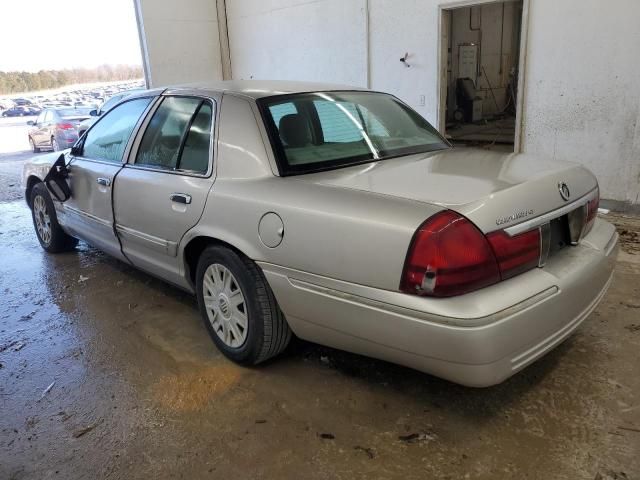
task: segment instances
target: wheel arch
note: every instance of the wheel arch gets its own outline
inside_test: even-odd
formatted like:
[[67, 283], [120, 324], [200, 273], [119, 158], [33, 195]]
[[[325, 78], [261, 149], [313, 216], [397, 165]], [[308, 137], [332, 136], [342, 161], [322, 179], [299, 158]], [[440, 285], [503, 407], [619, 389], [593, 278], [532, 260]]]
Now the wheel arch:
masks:
[[31, 201], [31, 193], [35, 185], [42, 183], [42, 179], [35, 175], [30, 175], [27, 179], [26, 183], [25, 192], [25, 199], [29, 208], [32, 208]]
[[192, 236], [185, 242], [182, 251], [182, 257], [184, 266], [185, 278], [195, 290], [195, 274], [199, 257], [206, 248], [213, 245], [223, 246], [246, 258], [253, 259], [255, 257], [249, 254], [250, 248], [246, 244], [243, 248], [239, 248], [234, 244], [212, 235], [203, 233]]

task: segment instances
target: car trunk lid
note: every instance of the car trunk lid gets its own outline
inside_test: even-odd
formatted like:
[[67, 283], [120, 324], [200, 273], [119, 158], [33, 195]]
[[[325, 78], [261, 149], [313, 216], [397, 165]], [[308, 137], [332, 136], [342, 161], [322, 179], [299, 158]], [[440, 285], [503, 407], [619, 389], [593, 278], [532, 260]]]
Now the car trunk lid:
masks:
[[335, 187], [355, 189], [437, 205], [453, 210], [469, 218], [485, 233], [510, 227], [567, 207], [586, 198], [598, 186], [595, 178], [585, 167], [572, 163], [546, 160], [533, 155], [495, 152], [468, 148], [456, 148], [442, 151], [408, 156], [334, 170], [301, 176], [300, 180]]

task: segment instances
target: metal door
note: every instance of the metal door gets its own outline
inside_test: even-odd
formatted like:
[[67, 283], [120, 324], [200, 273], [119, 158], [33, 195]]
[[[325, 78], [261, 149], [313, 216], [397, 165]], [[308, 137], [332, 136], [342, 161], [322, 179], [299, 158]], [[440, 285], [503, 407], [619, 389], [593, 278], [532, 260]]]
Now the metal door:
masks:
[[[155, 112], [149, 118], [139, 134], [129, 161], [117, 177], [114, 192], [114, 209], [116, 220], [116, 228], [122, 244], [123, 251], [134, 265], [177, 284], [183, 284], [182, 268], [177, 259], [178, 246], [184, 234], [198, 222], [203, 212], [209, 191], [213, 183], [213, 129], [215, 114], [215, 99], [201, 97], [164, 95]], [[168, 132], [173, 130], [180, 141], [170, 147], [175, 149], [175, 153], [169, 153], [167, 158], [176, 163], [167, 164], [154, 153], [158, 146], [167, 143]], [[175, 114], [170, 103], [181, 103], [189, 104], [185, 107], [193, 110], [192, 115], [184, 115], [184, 122], [174, 122], [171, 128], [167, 127]], [[192, 152], [197, 152], [197, 165], [190, 162], [195, 158]]]
[[153, 98], [146, 97], [133, 99], [117, 106], [94, 124], [84, 137], [77, 156], [73, 157], [69, 163], [70, 185], [72, 197], [63, 204], [63, 217], [61, 221], [73, 234], [105, 252], [124, 260], [118, 239], [115, 233], [112, 199], [113, 186], [117, 175], [121, 169], [130, 149], [134, 131], [140, 123]]

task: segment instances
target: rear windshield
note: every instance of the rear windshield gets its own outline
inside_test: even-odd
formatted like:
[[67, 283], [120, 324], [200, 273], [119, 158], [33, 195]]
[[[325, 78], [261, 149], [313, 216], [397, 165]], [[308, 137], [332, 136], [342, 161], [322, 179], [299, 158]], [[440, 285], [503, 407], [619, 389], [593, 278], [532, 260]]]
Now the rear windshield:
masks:
[[391, 95], [372, 92], [345, 91], [302, 93], [263, 98], [258, 101], [282, 175], [307, 173], [374, 161], [405, 155], [426, 152], [448, 148], [448, 144], [428, 122], [410, 108]]
[[90, 108], [78, 108], [60, 109], [56, 110], [59, 116], [64, 117], [62, 118], [72, 117], [85, 116], [89, 116], [89, 112], [93, 109], [89, 107]]

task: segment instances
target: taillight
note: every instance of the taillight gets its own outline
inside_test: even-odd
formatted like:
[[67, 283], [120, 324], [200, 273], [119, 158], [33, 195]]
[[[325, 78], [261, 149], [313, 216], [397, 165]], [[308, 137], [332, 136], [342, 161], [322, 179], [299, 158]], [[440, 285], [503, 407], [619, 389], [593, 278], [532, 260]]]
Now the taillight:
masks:
[[447, 297], [464, 294], [508, 279], [538, 266], [541, 252], [541, 244], [540, 231], [536, 229], [512, 237], [502, 230], [490, 233], [486, 236], [472, 223], [464, 217], [452, 211], [447, 210], [434, 215], [421, 225], [415, 234], [406, 259], [400, 289], [407, 293], [438, 297]]
[[414, 235], [406, 260], [400, 287], [406, 293], [439, 297], [447, 297], [467, 293], [498, 282], [500, 278], [497, 262], [490, 245], [480, 230], [468, 220], [455, 212], [446, 210], [434, 215], [422, 224]]
[[584, 236], [590, 231], [594, 224], [596, 219], [599, 207], [599, 187], [596, 191], [596, 194], [594, 198], [588, 202], [587, 207], [587, 214], [586, 225], [584, 231]]
[[75, 128], [73, 124], [65, 122], [61, 123], [57, 123], [56, 126], [59, 129], [67, 130]]
[[536, 229], [511, 237], [504, 230], [488, 233], [487, 238], [492, 248], [497, 260], [500, 271], [501, 279], [504, 280], [536, 267], [539, 263], [541, 242], [539, 229]]

